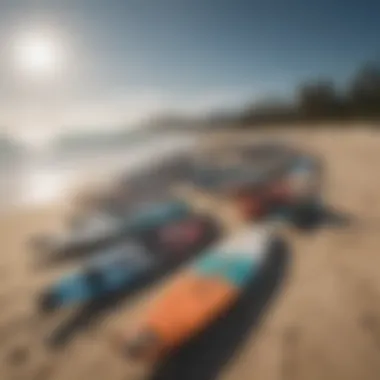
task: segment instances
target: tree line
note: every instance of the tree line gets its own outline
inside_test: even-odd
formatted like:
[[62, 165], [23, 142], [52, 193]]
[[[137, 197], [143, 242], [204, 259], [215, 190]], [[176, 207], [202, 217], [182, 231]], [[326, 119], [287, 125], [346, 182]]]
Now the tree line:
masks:
[[215, 124], [222, 122], [228, 123], [232, 121], [241, 125], [260, 125], [291, 122], [322, 121], [332, 121], [365, 120], [363, 119], [374, 120], [380, 119], [380, 63], [367, 63], [360, 68], [346, 86], [344, 90], [339, 90], [332, 79], [318, 79], [309, 81], [298, 86], [294, 100], [290, 103], [284, 99], [272, 99], [247, 107], [234, 115], [213, 115], [212, 120]]

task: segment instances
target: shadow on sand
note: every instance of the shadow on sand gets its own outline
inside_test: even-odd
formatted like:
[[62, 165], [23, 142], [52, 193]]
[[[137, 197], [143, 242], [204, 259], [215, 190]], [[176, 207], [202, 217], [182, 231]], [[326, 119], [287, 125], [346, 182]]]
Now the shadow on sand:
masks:
[[290, 258], [290, 249], [284, 242], [272, 255], [258, 277], [247, 288], [232, 309], [222, 316], [211, 326], [202, 332], [157, 366], [149, 380], [206, 380], [215, 379], [220, 371], [233, 356], [235, 352], [243, 342], [249, 331], [258, 327], [268, 305], [278, 293], [285, 278]]

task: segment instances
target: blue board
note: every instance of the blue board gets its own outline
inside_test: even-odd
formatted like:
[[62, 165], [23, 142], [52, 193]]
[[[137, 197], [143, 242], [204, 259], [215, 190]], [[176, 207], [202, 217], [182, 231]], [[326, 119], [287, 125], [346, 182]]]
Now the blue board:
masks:
[[153, 259], [143, 247], [133, 242], [128, 242], [121, 245], [117, 248], [109, 250], [89, 261], [81, 270], [64, 276], [60, 279], [45, 292], [45, 296], [53, 300], [55, 307], [62, 307], [90, 301], [102, 297], [106, 296], [132, 283], [139, 278], [143, 274], [148, 274], [150, 270], [154, 268], [155, 263]]

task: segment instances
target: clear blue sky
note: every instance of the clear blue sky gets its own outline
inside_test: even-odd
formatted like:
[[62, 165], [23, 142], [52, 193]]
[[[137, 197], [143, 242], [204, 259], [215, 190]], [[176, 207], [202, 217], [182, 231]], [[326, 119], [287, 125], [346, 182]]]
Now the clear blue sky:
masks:
[[142, 88], [147, 88], [177, 96], [195, 97], [199, 94], [231, 91], [244, 97], [255, 98], [269, 94], [291, 94], [296, 84], [306, 78], [325, 76], [335, 78], [338, 83], [343, 83], [363, 61], [380, 58], [380, 1], [322, 0], [316, 1], [296, 0], [126, 0], [2, 0], [0, 4], [0, 38], [5, 44], [8, 31], [16, 29], [23, 25], [47, 23], [67, 36], [72, 52], [75, 57], [76, 83], [83, 83], [75, 90], [82, 98], [94, 98], [97, 92], [111, 97], [124, 92], [130, 95]]

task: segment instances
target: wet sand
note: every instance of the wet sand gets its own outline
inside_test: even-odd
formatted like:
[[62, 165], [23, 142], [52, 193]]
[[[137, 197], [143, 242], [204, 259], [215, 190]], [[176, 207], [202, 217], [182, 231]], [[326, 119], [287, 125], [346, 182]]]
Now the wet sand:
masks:
[[[275, 297], [265, 306], [259, 322], [251, 324], [234, 348], [232, 356], [217, 365], [218, 379], [285, 379], [378, 379], [380, 371], [380, 307], [378, 303], [380, 292], [379, 264], [380, 238], [380, 202], [377, 202], [380, 183], [377, 173], [380, 160], [380, 135], [370, 130], [352, 130], [341, 132], [326, 128], [319, 132], [286, 132], [286, 137], [323, 156], [326, 163], [326, 201], [338, 210], [355, 215], [362, 222], [355, 226], [340, 228], [324, 228], [311, 234], [303, 234], [293, 231], [287, 232], [291, 245], [286, 273], [279, 286]], [[106, 313], [94, 325], [75, 334], [65, 346], [54, 351], [46, 348], [44, 343], [55, 326], [68, 318], [69, 311], [50, 317], [41, 318], [35, 315], [33, 302], [38, 290], [65, 269], [55, 268], [48, 271], [35, 270], [31, 254], [24, 243], [32, 233], [61, 225], [62, 206], [7, 214], [0, 221], [0, 240], [3, 246], [0, 259], [0, 379], [71, 380], [90, 378], [116, 380], [141, 379], [151, 373], [151, 368], [143, 368], [122, 360], [110, 350], [107, 340], [118, 329], [133, 328], [134, 318], [143, 312], [147, 302], [160, 285], [143, 290]], [[239, 139], [256, 137], [252, 132], [235, 134]], [[223, 328], [233, 330], [235, 326], [226, 324]], [[199, 368], [208, 366], [206, 362], [199, 362]], [[203, 377], [198, 370], [197, 380]], [[223, 133], [230, 139], [231, 134]]]

